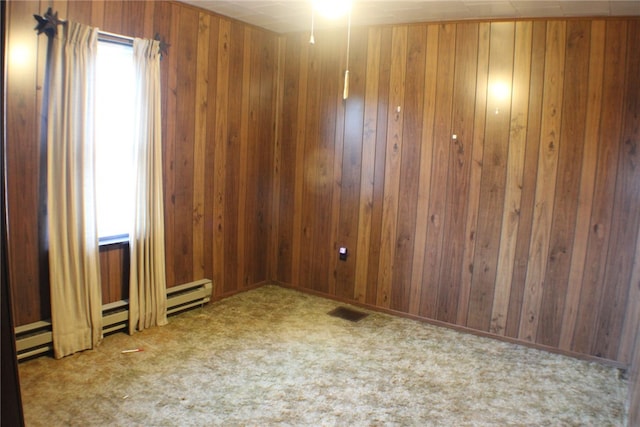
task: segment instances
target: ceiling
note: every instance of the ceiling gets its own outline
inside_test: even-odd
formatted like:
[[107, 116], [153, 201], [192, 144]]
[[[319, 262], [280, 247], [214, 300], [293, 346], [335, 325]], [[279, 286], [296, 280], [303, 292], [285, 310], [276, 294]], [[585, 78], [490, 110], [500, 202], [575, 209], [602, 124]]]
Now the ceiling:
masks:
[[[640, 0], [614, 1], [589, 0], [440, 0], [386, 1], [354, 0], [352, 11], [352, 26], [456, 20], [515, 18], [601, 16], [640, 16]], [[311, 2], [307, 0], [180, 0], [186, 3], [279, 33], [309, 31], [311, 24]], [[346, 26], [346, 18], [334, 22], [315, 16], [315, 28], [319, 29], [342, 26]]]

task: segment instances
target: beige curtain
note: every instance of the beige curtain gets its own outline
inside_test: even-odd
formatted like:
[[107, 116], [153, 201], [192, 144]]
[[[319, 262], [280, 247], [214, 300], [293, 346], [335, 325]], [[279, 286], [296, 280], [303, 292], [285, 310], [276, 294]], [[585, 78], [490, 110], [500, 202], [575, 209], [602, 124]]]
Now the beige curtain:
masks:
[[130, 272], [130, 320], [129, 325], [130, 333], [157, 325], [167, 324], [167, 314], [165, 264], [163, 192], [162, 183], [161, 104], [159, 41], [134, 39], [133, 47], [136, 72], [135, 122], [137, 127], [135, 138], [135, 223], [130, 238], [131, 263]]
[[58, 358], [96, 346], [102, 338], [101, 288], [99, 266], [99, 254], [96, 215], [94, 165], [94, 87], [97, 41], [97, 29], [69, 21], [68, 26], [61, 26], [53, 42], [50, 60], [47, 118], [47, 186], [51, 303], [54, 355]]

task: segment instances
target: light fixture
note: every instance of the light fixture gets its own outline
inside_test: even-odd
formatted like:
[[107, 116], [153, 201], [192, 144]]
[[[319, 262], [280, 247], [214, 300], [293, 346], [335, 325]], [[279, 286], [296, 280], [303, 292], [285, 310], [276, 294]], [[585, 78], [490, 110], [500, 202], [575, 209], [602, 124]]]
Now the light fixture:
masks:
[[338, 19], [344, 16], [350, 12], [352, 2], [349, 0], [312, 0], [313, 4], [313, 9], [319, 14], [325, 18], [330, 19]]
[[309, 42], [313, 46], [315, 43], [314, 29], [315, 25], [315, 16], [316, 12], [322, 16], [329, 19], [338, 19], [346, 14], [348, 19], [347, 28], [346, 68], [344, 75], [343, 100], [347, 99], [349, 95], [349, 65], [350, 45], [351, 23], [351, 12], [352, 0], [312, 0], [311, 21], [311, 32]]
[[496, 80], [490, 84], [489, 88], [489, 92], [491, 101], [495, 106], [495, 114], [500, 114], [501, 107], [505, 107], [510, 99], [511, 93], [511, 89], [509, 83], [503, 80]]
[[495, 81], [491, 86], [491, 94], [495, 100], [500, 102], [504, 101], [508, 99], [510, 95], [510, 89], [509, 84], [503, 81]]

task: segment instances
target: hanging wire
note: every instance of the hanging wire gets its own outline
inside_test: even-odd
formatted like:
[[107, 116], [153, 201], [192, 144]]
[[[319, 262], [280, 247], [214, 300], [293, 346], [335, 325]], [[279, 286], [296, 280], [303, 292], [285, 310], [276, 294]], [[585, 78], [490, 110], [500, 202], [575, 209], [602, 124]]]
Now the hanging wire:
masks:
[[346, 68], [345, 72], [344, 81], [343, 100], [347, 99], [349, 95], [349, 66], [350, 46], [351, 24], [351, 8], [348, 13], [347, 41], [346, 60]]

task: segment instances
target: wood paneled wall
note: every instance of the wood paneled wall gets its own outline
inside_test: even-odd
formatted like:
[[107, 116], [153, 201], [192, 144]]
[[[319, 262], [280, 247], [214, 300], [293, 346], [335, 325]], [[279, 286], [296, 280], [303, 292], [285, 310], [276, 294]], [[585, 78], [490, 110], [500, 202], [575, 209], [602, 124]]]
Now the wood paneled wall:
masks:
[[[151, 38], [158, 32], [170, 44], [168, 56], [162, 60], [162, 91], [167, 285], [172, 286], [207, 277], [214, 280], [215, 297], [259, 284], [268, 278], [266, 250], [268, 245], [272, 212], [273, 141], [275, 137], [278, 37], [271, 33], [176, 2], [153, 1], [10, 1], [8, 7], [7, 144], [10, 272], [16, 324], [20, 325], [50, 317], [46, 244], [46, 224], [44, 152], [39, 134], [47, 38], [35, 35], [33, 14], [42, 14], [51, 6], [62, 18], [89, 24], [105, 31], [131, 36]], [[121, 249], [105, 248], [101, 253], [104, 303], [127, 297], [121, 278], [126, 275], [125, 256]]]
[[[317, 32], [315, 45], [308, 45], [308, 35], [293, 34], [285, 37], [281, 123], [276, 158], [279, 167], [275, 182], [279, 215], [275, 275], [278, 281], [331, 296], [559, 350], [630, 363], [638, 322], [640, 274], [638, 270], [640, 205], [640, 19], [586, 20], [574, 19], [403, 25], [364, 28], [352, 30], [350, 65], [350, 98], [341, 100], [346, 44], [343, 32]], [[350, 249], [346, 263], [338, 260], [339, 246]]]
[[[640, 264], [640, 78], [640, 23], [639, 19], [476, 22], [387, 26], [353, 29], [351, 44], [349, 100], [341, 100], [346, 50], [345, 33], [320, 31], [311, 47], [306, 34], [279, 36], [179, 3], [160, 1], [13, 1], [8, 3], [7, 152], [10, 275], [17, 326], [49, 317], [46, 250], [45, 155], [39, 134], [47, 40], [33, 31], [33, 16], [52, 6], [63, 17], [129, 36], [152, 37], [158, 32], [172, 45], [162, 63], [164, 170], [168, 286], [208, 277], [214, 279], [216, 296], [232, 293], [271, 279], [338, 298], [550, 348], [632, 364], [631, 402], [637, 402], [639, 386]], [[107, 247], [101, 252], [104, 303], [126, 297], [126, 256], [121, 247]], [[349, 248], [347, 262], [338, 261], [338, 246]], [[640, 418], [632, 403], [631, 421]]]

